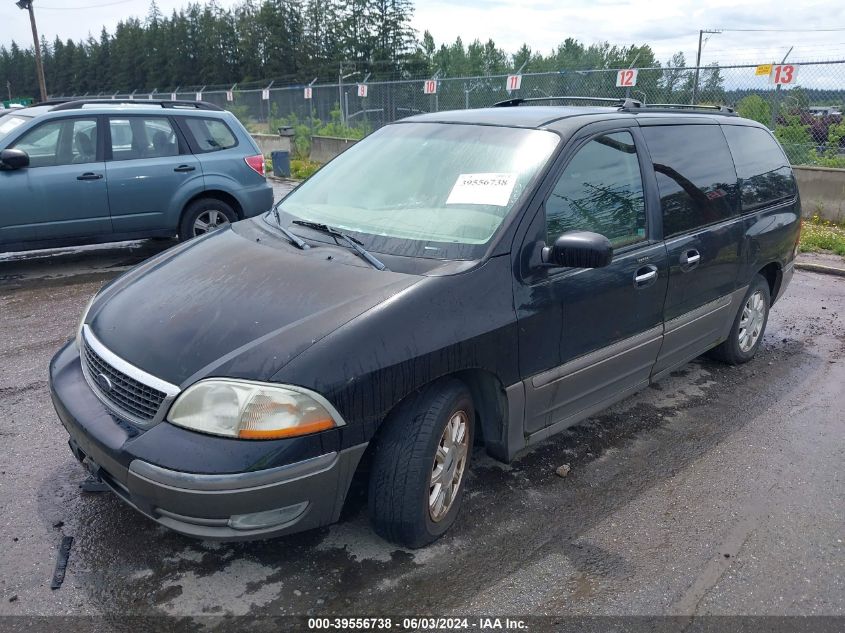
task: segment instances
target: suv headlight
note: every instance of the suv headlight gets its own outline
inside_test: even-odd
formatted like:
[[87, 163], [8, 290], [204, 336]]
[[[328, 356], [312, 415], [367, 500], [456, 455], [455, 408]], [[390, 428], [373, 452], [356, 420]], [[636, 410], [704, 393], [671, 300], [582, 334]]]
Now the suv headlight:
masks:
[[246, 439], [277, 439], [305, 435], [343, 425], [342, 418], [330, 403], [320, 395], [301, 387], [263, 383], [243, 380], [213, 378], [200, 381], [188, 388], [176, 400], [166, 417], [169, 422], [180, 427], [214, 435]]

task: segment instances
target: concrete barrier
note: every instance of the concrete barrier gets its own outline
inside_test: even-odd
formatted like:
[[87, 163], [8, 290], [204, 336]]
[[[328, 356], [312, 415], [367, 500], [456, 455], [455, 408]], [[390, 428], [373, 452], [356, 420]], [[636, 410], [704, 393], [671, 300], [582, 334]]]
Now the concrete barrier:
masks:
[[265, 156], [269, 156], [272, 151], [284, 151], [291, 152], [292, 146], [292, 137], [286, 136], [281, 136], [277, 134], [267, 134], [253, 133], [251, 135], [258, 145], [261, 151]]
[[324, 164], [356, 143], [356, 140], [335, 137], [321, 136], [312, 136], [311, 141], [310, 160]]
[[808, 217], [817, 214], [824, 219], [836, 222], [845, 223], [845, 169], [840, 169], [810, 166], [795, 166], [794, 171], [802, 201], [802, 215]]

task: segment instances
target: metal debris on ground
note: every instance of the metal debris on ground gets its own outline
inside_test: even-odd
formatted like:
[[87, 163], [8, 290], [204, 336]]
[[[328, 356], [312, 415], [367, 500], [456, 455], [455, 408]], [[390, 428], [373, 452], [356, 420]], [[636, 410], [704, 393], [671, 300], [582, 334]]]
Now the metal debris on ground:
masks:
[[109, 490], [107, 485], [100, 479], [93, 476], [89, 476], [79, 484], [79, 488], [84, 492], [94, 493], [105, 492]]
[[64, 536], [60, 545], [57, 558], [56, 565], [51, 584], [51, 589], [56, 589], [60, 588], [64, 580], [71, 547], [74, 540], [72, 536]]

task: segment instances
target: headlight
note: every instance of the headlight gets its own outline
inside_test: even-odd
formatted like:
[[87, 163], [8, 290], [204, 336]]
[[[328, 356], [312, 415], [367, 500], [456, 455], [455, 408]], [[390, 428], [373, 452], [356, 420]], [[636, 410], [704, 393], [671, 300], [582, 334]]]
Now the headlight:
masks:
[[304, 388], [230, 379], [213, 378], [200, 381], [190, 387], [178, 397], [168, 413], [167, 420], [177, 426], [209, 434], [246, 439], [276, 439], [304, 435], [336, 427], [343, 424], [342, 418], [325, 398]]

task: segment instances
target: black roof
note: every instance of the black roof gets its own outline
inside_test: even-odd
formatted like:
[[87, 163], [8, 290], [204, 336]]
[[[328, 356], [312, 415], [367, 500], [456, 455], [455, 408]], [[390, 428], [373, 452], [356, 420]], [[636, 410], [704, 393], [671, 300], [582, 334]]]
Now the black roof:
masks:
[[530, 106], [528, 107], [497, 107], [463, 110], [454, 110], [423, 114], [410, 117], [403, 121], [424, 122], [466, 123], [474, 124], [532, 128], [540, 128], [560, 119], [593, 114], [630, 116], [630, 114], [620, 112], [618, 108], [587, 106]]
[[[649, 118], [672, 119], [691, 122], [722, 122], [728, 119], [738, 120], [732, 109], [722, 107], [692, 106], [682, 104], [636, 105], [636, 107], [616, 107], [585, 105], [572, 106], [568, 105], [522, 105], [518, 102], [503, 102], [499, 107], [464, 110], [454, 110], [422, 114], [410, 117], [403, 121], [423, 122], [461, 123], [500, 126], [532, 128], [545, 128], [557, 123], [561, 124], [576, 117], [587, 117], [597, 120], [612, 118]], [[758, 125], [750, 120], [738, 119], [744, 123]]]

